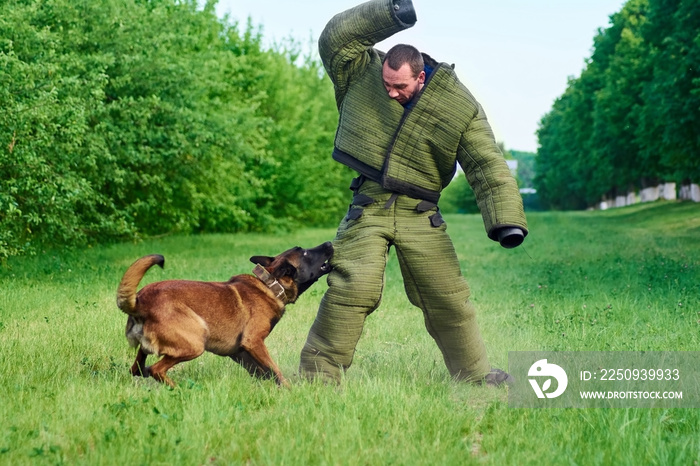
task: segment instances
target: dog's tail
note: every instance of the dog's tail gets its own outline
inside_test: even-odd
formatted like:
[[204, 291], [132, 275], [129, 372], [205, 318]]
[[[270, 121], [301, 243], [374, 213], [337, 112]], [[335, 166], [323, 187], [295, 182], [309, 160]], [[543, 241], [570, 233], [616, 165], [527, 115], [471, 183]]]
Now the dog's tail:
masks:
[[141, 258], [134, 262], [126, 271], [119, 285], [117, 292], [117, 305], [125, 314], [134, 314], [136, 303], [136, 290], [139, 283], [149, 268], [156, 264], [162, 268], [164, 264], [164, 257], [161, 255], [153, 254]]

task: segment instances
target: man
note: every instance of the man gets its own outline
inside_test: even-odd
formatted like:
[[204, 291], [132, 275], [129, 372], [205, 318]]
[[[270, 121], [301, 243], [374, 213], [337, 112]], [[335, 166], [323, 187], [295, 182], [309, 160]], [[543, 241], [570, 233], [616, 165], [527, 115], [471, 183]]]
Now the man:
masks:
[[441, 351], [450, 374], [457, 379], [494, 385], [511, 382], [509, 374], [490, 366], [469, 297], [469, 288], [461, 273], [458, 259], [437, 206], [441, 191], [450, 181], [460, 163], [475, 193], [489, 237], [507, 248], [519, 245], [528, 232], [519, 191], [498, 148], [483, 111], [449, 65], [437, 62], [410, 46], [398, 45], [385, 55], [373, 45], [416, 23], [416, 17], [411, 0], [371, 0], [333, 17], [320, 36], [319, 49], [323, 64], [333, 83], [340, 116], [332, 158], [356, 170], [360, 175], [351, 185], [354, 195], [348, 214], [340, 224], [334, 244], [333, 270], [328, 279], [329, 286], [301, 354], [301, 373], [337, 381], [350, 365], [367, 316], [380, 305], [388, 248], [395, 247], [409, 301], [423, 310], [426, 327]]

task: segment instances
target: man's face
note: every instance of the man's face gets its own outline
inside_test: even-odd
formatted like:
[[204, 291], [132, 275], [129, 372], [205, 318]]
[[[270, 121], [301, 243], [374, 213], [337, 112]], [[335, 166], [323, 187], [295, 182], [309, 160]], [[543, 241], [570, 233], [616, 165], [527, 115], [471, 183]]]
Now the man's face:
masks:
[[388, 93], [389, 97], [404, 105], [411, 100], [414, 96], [422, 87], [425, 81], [425, 73], [423, 70], [417, 77], [413, 77], [409, 64], [403, 64], [398, 71], [390, 68], [387, 63], [383, 64], [382, 75], [384, 86]]

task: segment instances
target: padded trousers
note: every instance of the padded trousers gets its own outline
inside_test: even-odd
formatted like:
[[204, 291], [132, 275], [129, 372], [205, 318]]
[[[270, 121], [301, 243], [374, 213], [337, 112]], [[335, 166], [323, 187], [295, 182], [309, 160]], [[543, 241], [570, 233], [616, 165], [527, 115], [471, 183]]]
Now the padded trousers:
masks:
[[376, 183], [367, 180], [356, 191], [347, 216], [341, 222], [334, 242], [333, 269], [327, 278], [329, 287], [324, 296], [301, 353], [300, 373], [309, 378], [321, 378], [339, 382], [343, 371], [350, 367], [367, 316], [379, 306], [384, 286], [384, 275], [389, 248], [394, 247], [398, 258], [406, 292], [411, 303], [422, 310], [427, 330], [438, 345], [450, 374], [457, 379], [471, 381], [481, 380], [491, 369], [477, 323], [475, 310], [469, 299], [470, 290], [461, 272], [458, 259], [437, 207], [433, 205], [425, 211], [425, 202], [386, 191]]

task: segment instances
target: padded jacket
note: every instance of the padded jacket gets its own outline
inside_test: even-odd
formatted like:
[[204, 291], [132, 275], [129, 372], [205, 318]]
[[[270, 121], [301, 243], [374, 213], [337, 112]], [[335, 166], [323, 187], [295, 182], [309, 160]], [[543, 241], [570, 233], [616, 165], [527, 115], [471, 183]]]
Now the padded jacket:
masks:
[[497, 230], [506, 227], [519, 227], [527, 236], [527, 226], [520, 194], [516, 183], [507, 166], [482, 108], [470, 92], [459, 80], [451, 65], [437, 62], [424, 54], [425, 60], [434, 68], [409, 110], [388, 96], [382, 80], [382, 60], [384, 53], [374, 48], [375, 44], [416, 23], [410, 0], [371, 0], [332, 17], [319, 38], [319, 52], [325, 69], [334, 85], [336, 101], [340, 116], [334, 146], [333, 158], [391, 191], [436, 203], [442, 190], [454, 177], [457, 162], [461, 166], [475, 194], [489, 238], [497, 240]]

